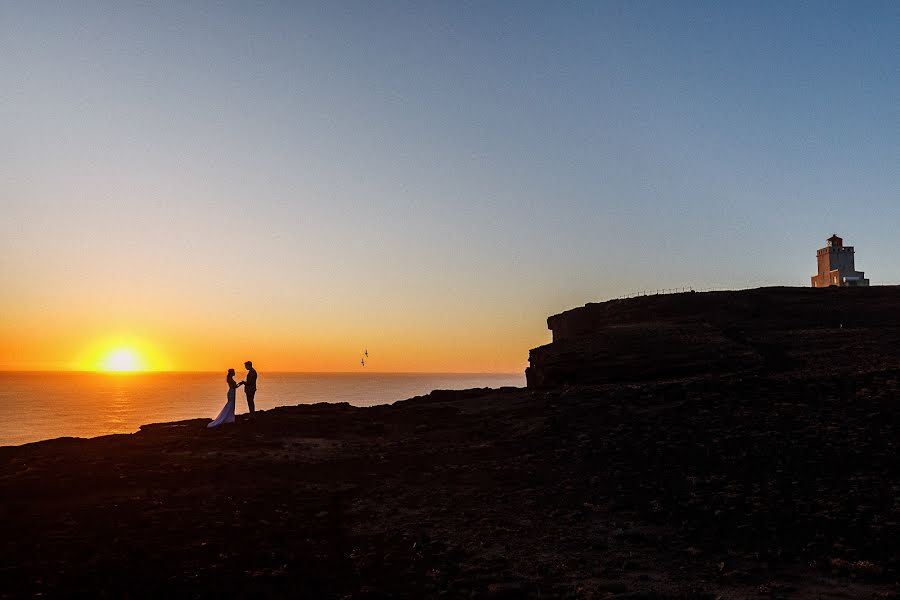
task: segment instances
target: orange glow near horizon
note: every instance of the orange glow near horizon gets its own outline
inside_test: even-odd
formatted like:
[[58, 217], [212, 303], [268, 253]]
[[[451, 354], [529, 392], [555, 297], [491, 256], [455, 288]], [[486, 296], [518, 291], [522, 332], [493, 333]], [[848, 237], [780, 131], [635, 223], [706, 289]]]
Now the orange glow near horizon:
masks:
[[[522, 372], [526, 364], [527, 350], [546, 342], [546, 334], [529, 337], [532, 332], [508, 331], [501, 337], [502, 347], [460, 331], [448, 333], [436, 327], [391, 332], [391, 338], [379, 331], [366, 331], [364, 335], [354, 335], [346, 331], [318, 331], [311, 327], [303, 334], [265, 330], [238, 331], [207, 326], [190, 330], [186, 327], [135, 328], [126, 334], [99, 334], [83, 326], [69, 326], [65, 323], [51, 323], [45, 318], [43, 323], [30, 323], [24, 319], [0, 324], [0, 371], [87, 371], [120, 374], [147, 372], [240, 370], [245, 360], [252, 360], [257, 368], [269, 372], [426, 372], [505, 373]], [[364, 368], [359, 362], [365, 349], [370, 353]]]
[[[263, 372], [350, 372], [507, 373], [522, 372], [527, 364], [527, 349], [546, 343], [548, 334], [540, 328], [489, 325], [485, 316], [476, 315], [459, 327], [465, 320], [455, 314], [450, 328], [443, 322], [407, 312], [404, 319], [393, 313], [401, 309], [383, 310], [383, 320], [346, 310], [347, 317], [307, 313], [301, 317], [249, 312], [244, 320], [230, 314], [216, 314], [216, 308], [199, 314], [167, 305], [165, 314], [157, 314], [147, 302], [139, 315], [126, 309], [130, 302], [117, 305], [123, 314], [108, 314], [95, 305], [79, 307], [76, 318], [67, 314], [31, 313], [25, 303], [12, 308], [13, 318], [0, 322], [0, 371], [87, 371], [115, 374], [150, 372], [239, 370], [247, 359]], [[359, 362], [365, 349], [370, 352], [364, 367]], [[541, 322], [537, 315], [526, 322]]]

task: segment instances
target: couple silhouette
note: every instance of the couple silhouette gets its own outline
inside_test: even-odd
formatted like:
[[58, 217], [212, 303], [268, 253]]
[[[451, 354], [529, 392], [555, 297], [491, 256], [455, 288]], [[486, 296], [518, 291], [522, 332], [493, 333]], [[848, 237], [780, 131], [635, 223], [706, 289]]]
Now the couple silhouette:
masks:
[[234, 379], [235, 373], [235, 369], [229, 369], [227, 373], [226, 380], [228, 385], [227, 400], [225, 405], [217, 417], [206, 426], [212, 428], [225, 423], [233, 423], [235, 420], [236, 388], [243, 386], [246, 395], [249, 412], [251, 416], [255, 413], [255, 405], [254, 400], [257, 387], [257, 372], [253, 367], [251, 361], [245, 361], [244, 366], [247, 370], [247, 374], [244, 381], [236, 383]]

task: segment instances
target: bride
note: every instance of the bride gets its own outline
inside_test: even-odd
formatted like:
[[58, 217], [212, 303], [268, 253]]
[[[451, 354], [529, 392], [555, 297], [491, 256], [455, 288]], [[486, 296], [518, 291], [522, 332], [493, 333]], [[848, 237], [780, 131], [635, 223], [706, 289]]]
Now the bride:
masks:
[[206, 426], [212, 428], [225, 423], [233, 423], [235, 419], [236, 390], [243, 382], [239, 384], [235, 382], [234, 377], [235, 373], [234, 369], [229, 369], [227, 373], [226, 381], [228, 385], [227, 402], [217, 417]]

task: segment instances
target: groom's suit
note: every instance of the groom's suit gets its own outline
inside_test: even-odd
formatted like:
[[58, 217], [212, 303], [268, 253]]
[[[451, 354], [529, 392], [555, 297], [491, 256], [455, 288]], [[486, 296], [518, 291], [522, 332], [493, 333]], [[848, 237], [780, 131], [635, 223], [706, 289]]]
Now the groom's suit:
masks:
[[248, 370], [245, 380], [244, 389], [246, 395], [249, 411], [251, 414], [255, 412], [255, 408], [254, 399], [257, 388], [257, 371], [251, 366]]

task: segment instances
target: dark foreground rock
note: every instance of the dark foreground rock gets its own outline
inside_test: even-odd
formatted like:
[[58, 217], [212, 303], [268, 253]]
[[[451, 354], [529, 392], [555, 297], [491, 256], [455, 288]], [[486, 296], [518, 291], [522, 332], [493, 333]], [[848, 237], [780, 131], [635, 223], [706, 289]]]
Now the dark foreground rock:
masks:
[[315, 405], [279, 408], [216, 430], [205, 430], [205, 420], [146, 427], [139, 433], [84, 440], [62, 439], [0, 450], [0, 593], [5, 597], [88, 595], [94, 597], [519, 598], [894, 598], [900, 563], [899, 371], [879, 370], [836, 381], [798, 378], [698, 379], [535, 392], [517, 389], [440, 392], [390, 406]]
[[84, 440], [62, 439], [0, 450], [0, 597], [20, 597], [534, 598], [633, 599], [718, 598], [900, 598], [900, 403], [900, 289], [792, 290], [782, 288], [716, 295], [685, 295], [592, 305], [555, 321], [554, 343], [532, 352], [531, 383], [550, 388], [440, 392], [387, 406], [367, 408], [325, 404], [279, 408], [209, 431], [204, 420], [145, 426], [140, 433]]

